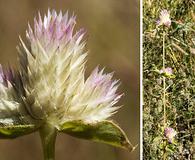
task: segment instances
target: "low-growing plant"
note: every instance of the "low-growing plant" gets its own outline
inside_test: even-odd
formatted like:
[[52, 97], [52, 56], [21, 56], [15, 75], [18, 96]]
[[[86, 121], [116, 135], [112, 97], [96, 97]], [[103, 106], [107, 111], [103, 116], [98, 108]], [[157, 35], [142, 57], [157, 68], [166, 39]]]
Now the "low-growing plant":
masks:
[[143, 11], [143, 81], [144, 93], [143, 118], [144, 122], [143, 127], [144, 138], [143, 143], [143, 155], [144, 159], [162, 159], [166, 160], [179, 159], [195, 159], [195, 29], [194, 25], [195, 17], [194, 15], [195, 7], [194, 1], [178, 0], [174, 1], [164, 0], [163, 1], [143, 0]]

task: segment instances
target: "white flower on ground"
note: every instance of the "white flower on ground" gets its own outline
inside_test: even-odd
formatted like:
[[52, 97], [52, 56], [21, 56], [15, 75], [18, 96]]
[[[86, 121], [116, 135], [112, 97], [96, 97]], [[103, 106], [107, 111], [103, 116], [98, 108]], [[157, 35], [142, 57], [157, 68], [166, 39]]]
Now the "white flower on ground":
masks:
[[157, 25], [160, 26], [160, 25], [164, 25], [168, 27], [170, 27], [171, 23], [170, 15], [168, 11], [165, 9], [161, 11], [160, 14], [158, 22], [157, 20]]

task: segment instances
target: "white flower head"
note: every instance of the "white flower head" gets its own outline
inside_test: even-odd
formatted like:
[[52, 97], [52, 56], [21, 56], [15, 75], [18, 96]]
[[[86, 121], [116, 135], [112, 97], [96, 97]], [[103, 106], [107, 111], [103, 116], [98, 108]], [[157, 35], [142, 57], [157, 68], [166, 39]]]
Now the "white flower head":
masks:
[[[86, 81], [85, 78], [85, 65], [87, 53], [84, 48], [86, 43], [82, 39], [84, 35], [84, 30], [82, 29], [74, 34], [74, 27], [76, 23], [75, 16], [69, 18], [67, 13], [63, 16], [61, 12], [57, 15], [56, 11], [48, 12], [43, 21], [39, 13], [38, 20], [34, 19], [34, 30], [32, 30], [30, 26], [27, 32], [27, 37], [29, 41], [30, 47], [27, 47], [22, 40], [20, 50], [21, 54], [20, 59], [23, 72], [22, 74], [26, 76], [28, 84], [24, 87], [26, 95], [24, 100], [27, 104], [27, 108], [33, 117], [40, 120], [44, 119], [56, 125], [71, 120], [96, 121], [104, 120], [112, 115], [119, 107], [114, 105], [117, 103], [121, 96], [122, 95], [116, 93], [118, 86], [118, 81], [112, 79], [112, 74], [104, 74], [102, 69], [100, 72], [97, 67], [92, 73]], [[29, 98], [31, 105], [28, 105]]]
[[157, 25], [160, 26], [160, 25], [164, 25], [168, 27], [172, 26], [171, 25], [171, 21], [169, 12], [165, 9], [161, 11], [160, 14], [158, 22], [157, 20]]
[[169, 143], [173, 143], [174, 138], [177, 134], [177, 133], [173, 128], [169, 127], [167, 127], [166, 129], [165, 127], [164, 133], [166, 138], [168, 139]]
[[173, 74], [173, 72], [172, 68], [168, 67], [164, 69], [162, 69], [160, 70], [160, 74], [165, 74], [169, 76]]

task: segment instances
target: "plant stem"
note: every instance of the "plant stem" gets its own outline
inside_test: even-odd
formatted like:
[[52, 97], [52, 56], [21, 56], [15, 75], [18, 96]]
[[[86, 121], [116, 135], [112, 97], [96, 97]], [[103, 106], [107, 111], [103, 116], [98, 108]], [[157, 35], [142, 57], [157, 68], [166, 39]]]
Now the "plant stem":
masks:
[[42, 143], [43, 150], [44, 156], [44, 160], [55, 160], [55, 144], [57, 132], [55, 127], [49, 124], [44, 124], [40, 129], [40, 131], [39, 131]]
[[[163, 76], [163, 107], [164, 117], [163, 115], [164, 119], [164, 129], [166, 126], [166, 87], [165, 76]], [[165, 71], [165, 33], [163, 30], [163, 71]]]
[[[164, 130], [166, 126], [166, 80], [164, 75], [163, 77], [163, 110], [164, 114], [163, 112], [164, 126]], [[163, 71], [165, 71], [165, 31], [163, 31]], [[164, 148], [163, 153], [164, 151], [163, 156], [163, 160], [166, 160], [166, 143], [164, 144]]]

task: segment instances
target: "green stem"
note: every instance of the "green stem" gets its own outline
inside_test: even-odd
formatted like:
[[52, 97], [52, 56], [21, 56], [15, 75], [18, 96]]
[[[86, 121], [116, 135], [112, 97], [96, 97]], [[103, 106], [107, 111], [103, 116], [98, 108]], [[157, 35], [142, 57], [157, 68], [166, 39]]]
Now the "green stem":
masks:
[[[164, 75], [163, 78], [163, 109], [164, 115], [163, 113], [164, 125], [164, 130], [166, 127], [166, 80]], [[163, 71], [165, 71], [165, 33], [163, 30]], [[163, 156], [163, 160], [166, 160], [167, 156], [166, 155], [166, 141], [164, 144], [164, 149], [163, 153], [164, 151]]]
[[43, 125], [40, 129], [40, 131], [39, 131], [42, 143], [43, 150], [44, 156], [44, 160], [55, 160], [55, 144], [57, 132], [55, 127], [49, 124], [47, 124]]
[[[163, 108], [164, 112], [163, 110], [164, 114], [163, 116], [164, 118], [164, 129], [166, 126], [166, 85], [165, 78], [163, 75]], [[163, 71], [165, 71], [165, 33], [163, 30]]]

